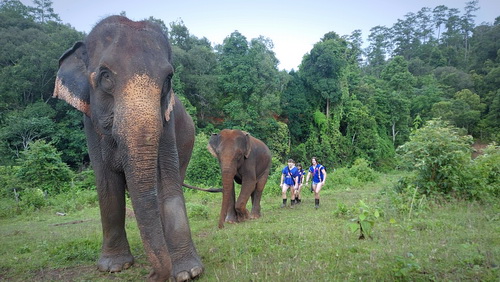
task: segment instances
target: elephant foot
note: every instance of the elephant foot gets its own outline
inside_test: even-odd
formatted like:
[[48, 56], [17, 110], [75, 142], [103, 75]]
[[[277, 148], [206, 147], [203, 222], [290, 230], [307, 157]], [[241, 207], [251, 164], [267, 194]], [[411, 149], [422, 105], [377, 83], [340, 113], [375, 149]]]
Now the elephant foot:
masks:
[[179, 273], [175, 276], [175, 281], [189, 281], [195, 279], [200, 276], [203, 272], [203, 268], [200, 266], [193, 268], [189, 271], [183, 271]]
[[98, 262], [98, 267], [99, 271], [104, 272], [119, 272], [123, 270], [127, 269], [133, 265], [134, 263], [134, 257], [130, 254], [126, 254], [124, 255], [116, 255], [112, 256], [106, 255], [101, 255], [101, 256]]
[[237, 211], [238, 217], [237, 215], [238, 222], [242, 222], [248, 220], [250, 217], [248, 211], [249, 210], [243, 209], [245, 210]]
[[173, 262], [173, 275], [176, 281], [187, 281], [192, 280], [198, 277], [203, 273], [204, 269], [200, 259], [196, 257], [192, 257], [190, 260], [181, 262]]
[[252, 219], [257, 219], [261, 217], [260, 213], [251, 213], [250, 218], [250, 219], [254, 220]]
[[238, 218], [234, 215], [227, 215], [225, 221], [225, 222], [230, 223], [236, 223], [238, 222]]

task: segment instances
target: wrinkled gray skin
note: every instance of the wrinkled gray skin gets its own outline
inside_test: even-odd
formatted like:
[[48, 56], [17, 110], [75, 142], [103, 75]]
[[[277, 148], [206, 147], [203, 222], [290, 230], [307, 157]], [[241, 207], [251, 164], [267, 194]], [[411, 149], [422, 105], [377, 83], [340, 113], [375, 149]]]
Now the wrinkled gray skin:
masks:
[[203, 271], [203, 266], [192, 241], [181, 185], [190, 159], [194, 142], [194, 123], [170, 88], [173, 69], [171, 62], [171, 50], [167, 37], [158, 26], [148, 22], [134, 22], [124, 17], [111, 16], [98, 23], [83, 42], [78, 42], [61, 57], [59, 70], [57, 75], [54, 96], [64, 100], [84, 113], [84, 122], [90, 158], [95, 172], [103, 232], [103, 243], [98, 265], [100, 271], [116, 272], [130, 267], [134, 261], [125, 232], [125, 190], [129, 192], [146, 254], [152, 266], [150, 280], [163, 281], [173, 278], [178, 281], [188, 280], [199, 276]]
[[[218, 134], [213, 134], [210, 139], [207, 147], [211, 154], [218, 159], [221, 168], [223, 188], [223, 198], [218, 225], [219, 229], [224, 227], [224, 221], [232, 223], [239, 222], [260, 217], [260, 202], [263, 190], [267, 181], [271, 164], [271, 153], [267, 146], [261, 141], [240, 130], [234, 130], [224, 129]], [[241, 192], [235, 204], [235, 195], [234, 182], [241, 184]], [[250, 214], [246, 208], [247, 202], [251, 195], [252, 201], [252, 210]]]

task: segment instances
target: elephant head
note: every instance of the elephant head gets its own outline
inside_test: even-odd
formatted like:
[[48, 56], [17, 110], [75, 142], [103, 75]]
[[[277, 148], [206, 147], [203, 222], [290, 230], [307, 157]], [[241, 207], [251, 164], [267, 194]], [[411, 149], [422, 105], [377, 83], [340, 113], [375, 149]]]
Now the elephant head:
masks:
[[105, 271], [118, 271], [133, 263], [124, 229], [124, 199], [125, 187], [129, 191], [145, 249], [153, 268], [152, 278], [159, 280], [169, 279], [172, 273], [180, 280], [189, 279], [201, 273], [202, 267], [192, 243], [181, 188], [186, 167], [190, 158], [194, 136], [194, 126], [191, 119], [173, 93], [171, 82], [174, 69], [171, 63], [171, 48], [167, 38], [159, 26], [146, 21], [134, 22], [122, 16], [111, 16], [96, 25], [83, 42], [78, 42], [60, 58], [54, 96], [64, 100], [85, 114], [85, 128], [91, 161], [95, 171], [100, 203], [104, 239], [99, 269]]
[[[252, 150], [250, 135], [246, 132], [238, 130], [229, 130], [225, 129], [218, 134], [212, 134], [207, 148], [214, 157], [218, 158], [223, 177], [223, 184], [228, 181], [233, 181], [237, 173], [237, 169], [244, 163], [245, 158], [249, 157]], [[228, 179], [225, 179], [226, 175]]]

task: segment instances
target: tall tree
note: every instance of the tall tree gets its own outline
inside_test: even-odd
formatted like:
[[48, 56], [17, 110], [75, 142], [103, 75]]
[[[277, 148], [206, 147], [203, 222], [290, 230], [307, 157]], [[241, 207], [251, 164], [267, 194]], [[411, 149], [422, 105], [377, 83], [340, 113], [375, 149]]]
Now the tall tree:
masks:
[[330, 102], [337, 106], [342, 102], [345, 91], [348, 91], [347, 86], [347, 81], [346, 70], [348, 62], [346, 57], [347, 49], [347, 42], [332, 31], [326, 34], [320, 42], [316, 43], [310, 53], [304, 56], [300, 69], [306, 81], [326, 102], [326, 108], [319, 110], [324, 110], [328, 119], [330, 116]]
[[390, 29], [384, 26], [376, 26], [370, 29], [370, 33], [368, 37], [369, 46], [368, 46], [366, 51], [368, 64], [370, 69], [372, 69], [371, 73], [378, 76], [382, 67], [385, 63], [387, 58], [391, 55], [392, 49], [392, 43], [391, 39], [392, 35]]
[[439, 5], [434, 8], [432, 12], [434, 25], [437, 29], [437, 39], [439, 43], [441, 33], [441, 29], [442, 25], [446, 22], [446, 17], [448, 8], [444, 5]]
[[58, 14], [55, 13], [53, 7], [52, 9], [53, 2], [50, 0], [33, 0], [34, 4], [36, 5], [33, 9], [33, 14], [36, 20], [41, 23], [46, 23], [49, 21], [54, 21], [59, 22], [61, 21]]

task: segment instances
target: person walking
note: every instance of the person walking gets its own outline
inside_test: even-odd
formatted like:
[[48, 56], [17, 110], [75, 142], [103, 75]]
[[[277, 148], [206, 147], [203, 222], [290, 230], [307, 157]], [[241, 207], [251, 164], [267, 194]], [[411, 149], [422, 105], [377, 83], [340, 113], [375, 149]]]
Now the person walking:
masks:
[[304, 185], [304, 177], [306, 174], [306, 173], [303, 169], [302, 165], [299, 163], [297, 163], [296, 168], [297, 166], [298, 174], [298, 187], [294, 190], [295, 192], [295, 199], [297, 204], [300, 204], [301, 202], [301, 191]]
[[312, 165], [309, 169], [306, 179], [306, 185], [307, 185], [312, 174], [312, 188], [314, 193], [315, 201], [315, 208], [318, 209], [319, 207], [320, 198], [319, 194], [321, 190], [325, 183], [327, 175], [325, 167], [318, 163], [317, 158], [313, 157], [311, 160]]
[[280, 186], [282, 190], [282, 201], [283, 201], [281, 206], [282, 208], [286, 207], [287, 199], [287, 191], [290, 187], [291, 201], [292, 208], [295, 204], [295, 194], [294, 190], [297, 185], [298, 187], [298, 171], [295, 166], [295, 162], [291, 159], [287, 160], [287, 165], [283, 168], [281, 177]]

